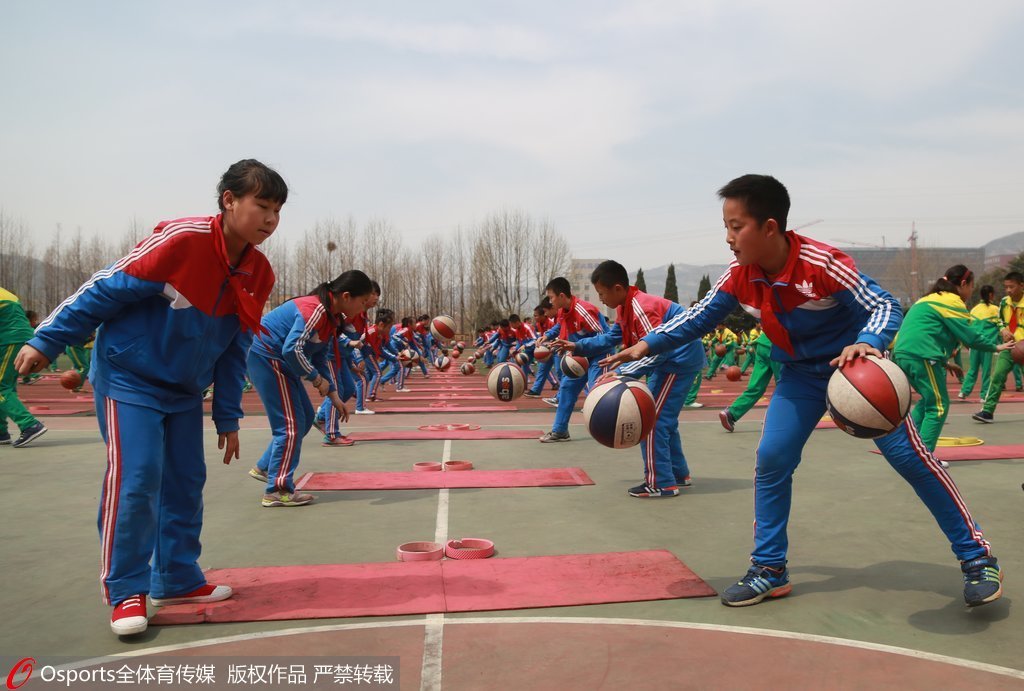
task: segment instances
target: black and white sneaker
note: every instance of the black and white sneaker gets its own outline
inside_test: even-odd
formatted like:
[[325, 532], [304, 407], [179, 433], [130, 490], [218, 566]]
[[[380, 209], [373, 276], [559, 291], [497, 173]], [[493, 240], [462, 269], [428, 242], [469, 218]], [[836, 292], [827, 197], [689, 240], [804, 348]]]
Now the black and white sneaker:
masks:
[[558, 433], [551, 431], [544, 434], [539, 440], [542, 443], [566, 442], [571, 440], [568, 432], [562, 433]]
[[541, 394], [540, 393], [536, 393], [531, 390], [523, 394], [525, 398], [532, 398], [537, 399], [541, 398]]
[[37, 421], [37, 422], [25, 429], [19, 437], [11, 444], [15, 448], [20, 448], [27, 445], [47, 432], [46, 426], [42, 423]]
[[994, 421], [993, 413], [983, 410], [972, 415], [972, 419], [984, 423], [993, 423]]

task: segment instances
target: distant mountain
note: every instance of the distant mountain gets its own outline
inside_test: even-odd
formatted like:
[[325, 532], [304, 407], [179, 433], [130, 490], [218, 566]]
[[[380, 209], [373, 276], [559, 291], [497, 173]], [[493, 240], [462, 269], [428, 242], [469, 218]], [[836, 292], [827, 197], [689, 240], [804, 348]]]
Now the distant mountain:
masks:
[[1024, 232], [1018, 232], [995, 239], [984, 245], [985, 253], [986, 257], [994, 255], [1000, 255], [1014, 253], [1019, 253], [1024, 251]]
[[[694, 265], [676, 263], [675, 267], [680, 303], [686, 306], [696, 298], [701, 278], [705, 274], [709, 275], [712, 283], [726, 270], [728, 264]], [[643, 267], [644, 275], [648, 293], [659, 296], [663, 296], [669, 264], [653, 267]], [[637, 269], [630, 269], [630, 281], [635, 281]]]

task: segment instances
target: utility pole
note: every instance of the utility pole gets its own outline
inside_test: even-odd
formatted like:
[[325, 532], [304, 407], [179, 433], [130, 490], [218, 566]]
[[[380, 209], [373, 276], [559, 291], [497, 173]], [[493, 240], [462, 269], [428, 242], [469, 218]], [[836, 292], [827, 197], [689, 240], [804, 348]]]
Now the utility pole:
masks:
[[911, 292], [911, 305], [920, 297], [919, 279], [920, 281], [919, 264], [919, 260], [917, 248], [917, 244], [918, 236], [916, 230], [916, 222], [912, 222], [912, 232], [908, 240], [910, 245], [911, 282], [910, 286]]

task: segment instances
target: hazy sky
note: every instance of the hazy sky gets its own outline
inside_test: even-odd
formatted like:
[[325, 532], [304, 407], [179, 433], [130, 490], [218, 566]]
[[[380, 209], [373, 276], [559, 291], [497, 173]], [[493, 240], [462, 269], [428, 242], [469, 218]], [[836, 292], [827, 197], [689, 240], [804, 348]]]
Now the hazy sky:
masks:
[[494, 210], [512, 206], [551, 220], [581, 257], [616, 257], [632, 268], [669, 262], [716, 263], [727, 261], [716, 189], [733, 177], [748, 172], [772, 173], [788, 186], [794, 202], [790, 226], [825, 219], [807, 232], [823, 240], [904, 243], [914, 219], [925, 245], [975, 245], [1024, 228], [1024, 1], [915, 0], [680, 0], [637, 2], [285, 2], [0, 2], [0, 207], [43, 244], [56, 225], [121, 237], [133, 216], [145, 223], [215, 211], [215, 184], [230, 162], [252, 156], [278, 168], [292, 188], [279, 233], [292, 239], [320, 218], [389, 218], [409, 243], [475, 223]]

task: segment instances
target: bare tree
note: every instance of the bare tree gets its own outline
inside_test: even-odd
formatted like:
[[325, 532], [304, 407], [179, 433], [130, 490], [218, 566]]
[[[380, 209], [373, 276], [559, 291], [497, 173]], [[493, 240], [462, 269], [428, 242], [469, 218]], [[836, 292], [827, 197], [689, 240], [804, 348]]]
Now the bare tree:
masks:
[[526, 304], [528, 290], [525, 285], [528, 279], [530, 250], [534, 237], [532, 220], [520, 210], [505, 210], [496, 213], [484, 221], [479, 232], [481, 242], [477, 243], [478, 259], [493, 278], [491, 298], [498, 308], [508, 313], [517, 312]]
[[538, 297], [544, 294], [544, 288], [551, 279], [568, 273], [571, 263], [571, 251], [568, 243], [562, 235], [556, 231], [548, 220], [544, 218], [537, 226], [536, 234], [531, 246], [531, 254], [534, 282]]

